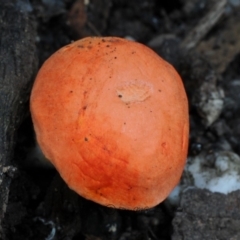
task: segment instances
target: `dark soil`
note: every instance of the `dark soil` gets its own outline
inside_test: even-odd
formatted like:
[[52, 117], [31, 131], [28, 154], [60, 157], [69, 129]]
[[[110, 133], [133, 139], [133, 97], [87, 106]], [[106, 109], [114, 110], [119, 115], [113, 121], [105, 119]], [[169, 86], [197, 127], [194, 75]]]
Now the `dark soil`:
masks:
[[[211, 8], [218, 1], [192, 0], [170, 0], [166, 1], [148, 0], [131, 1], [123, 0], [89, 0], [89, 5], [83, 0], [19, 0], [17, 4], [22, 4], [22, 9], [26, 10], [32, 20], [37, 31], [36, 43], [39, 66], [54, 52], [61, 47], [73, 41], [86, 36], [109, 36], [130, 37], [153, 48], [156, 52], [173, 64], [179, 72], [183, 79], [189, 99], [191, 127], [189, 156], [197, 155], [204, 151], [214, 151], [223, 149], [223, 139], [228, 142], [233, 152], [240, 154], [240, 86], [231, 82], [240, 82], [239, 29], [239, 9], [227, 3], [221, 16], [206, 32], [201, 32], [202, 36], [197, 40], [193, 37], [194, 46], [190, 48], [188, 37], [193, 29], [198, 26], [207, 13], [215, 10]], [[12, 173], [6, 212], [2, 224], [4, 240], [24, 240], [28, 239], [41, 240], [113, 239], [126, 240], [170, 240], [174, 231], [172, 224], [178, 206], [172, 207], [167, 200], [152, 209], [141, 211], [127, 211], [104, 207], [82, 198], [68, 188], [54, 169], [48, 166], [44, 166], [31, 154], [36, 144], [29, 109], [25, 113], [24, 120], [18, 128], [14, 156], [11, 163], [17, 171]], [[223, 100], [223, 104], [215, 115], [213, 110], [207, 111], [201, 106], [212, 97], [211, 93], [216, 93], [217, 97]], [[225, 49], [225, 53], [221, 53], [218, 49]], [[221, 96], [221, 91], [226, 93]], [[212, 108], [218, 107], [213, 104]]]

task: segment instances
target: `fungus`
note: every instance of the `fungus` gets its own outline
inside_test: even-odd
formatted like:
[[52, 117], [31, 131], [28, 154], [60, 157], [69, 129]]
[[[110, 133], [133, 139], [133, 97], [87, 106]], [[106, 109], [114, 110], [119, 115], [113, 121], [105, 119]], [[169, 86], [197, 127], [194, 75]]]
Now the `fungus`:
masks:
[[139, 43], [115, 37], [88, 37], [65, 46], [52, 55], [42, 66], [36, 78], [31, 94], [30, 107], [37, 140], [45, 156], [53, 164], [70, 188], [85, 198], [106, 206], [134, 210], [151, 208], [164, 200], [178, 183], [184, 167], [188, 148], [188, 136], [189, 126], [187, 98], [181, 78], [172, 66], [147, 47]]

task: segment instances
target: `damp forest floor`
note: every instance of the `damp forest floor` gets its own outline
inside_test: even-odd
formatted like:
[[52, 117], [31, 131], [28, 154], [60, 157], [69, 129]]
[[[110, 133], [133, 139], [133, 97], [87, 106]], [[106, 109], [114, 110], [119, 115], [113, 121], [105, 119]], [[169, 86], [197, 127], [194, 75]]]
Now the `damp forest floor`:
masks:
[[[38, 69], [49, 56], [61, 47], [75, 40], [88, 36], [115, 36], [127, 38], [140, 42], [148, 46], [173, 65], [182, 77], [189, 101], [190, 131], [188, 161], [207, 160], [203, 168], [214, 169], [216, 159], [223, 156], [226, 162], [236, 158], [237, 170], [239, 172], [238, 158], [240, 154], [240, 1], [214, 0], [170, 0], [166, 1], [148, 0], [131, 1], [123, 0], [14, 0], [7, 3], [0, 0], [0, 19], [6, 21], [8, 14], [20, 19], [24, 15], [24, 21], [13, 21], [9, 23], [12, 29], [6, 30], [6, 35], [0, 34], [3, 43], [9, 45], [9, 49], [22, 48], [21, 44], [13, 45], [7, 34], [20, 34], [24, 43], [24, 31], [18, 29], [20, 24], [28, 25], [27, 34], [30, 45], [26, 45], [22, 55], [18, 59], [17, 64], [26, 66], [24, 71], [32, 71], [29, 81], [28, 90], [24, 89], [25, 104], [21, 111], [21, 120], [19, 116], [19, 100], [11, 113], [16, 124], [14, 128], [14, 139], [7, 137], [3, 138], [11, 143], [12, 151], [0, 165], [5, 163], [12, 168], [0, 168], [1, 174], [7, 173], [7, 180], [3, 178], [4, 189], [0, 190], [0, 239], [7, 240], [146, 240], [167, 240], [240, 239], [240, 191], [235, 191], [228, 194], [213, 193], [206, 189], [199, 188], [194, 180], [194, 176], [189, 176], [188, 170], [184, 172], [181, 182], [183, 190], [174, 204], [168, 199], [152, 209], [139, 211], [130, 211], [104, 207], [82, 198], [69, 189], [52, 167], [41, 164], [36, 154], [36, 143], [28, 105], [31, 87]], [[32, 59], [24, 55], [25, 51], [32, 55]], [[8, 108], [0, 118], [8, 115]], [[14, 84], [15, 92], [19, 84]], [[4, 77], [11, 73], [5, 71]], [[13, 57], [9, 63], [15, 62]]]

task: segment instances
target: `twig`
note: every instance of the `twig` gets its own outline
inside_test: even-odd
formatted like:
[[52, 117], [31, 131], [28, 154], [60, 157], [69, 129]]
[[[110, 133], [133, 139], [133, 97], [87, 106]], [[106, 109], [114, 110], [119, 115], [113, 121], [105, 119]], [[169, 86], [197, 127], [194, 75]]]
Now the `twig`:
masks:
[[214, 3], [207, 14], [202, 18], [196, 27], [192, 29], [182, 42], [180, 46], [182, 48], [186, 50], [189, 50], [195, 47], [199, 42], [209, 31], [218, 21], [224, 12], [224, 9], [227, 2], [227, 0], [213, 0]]

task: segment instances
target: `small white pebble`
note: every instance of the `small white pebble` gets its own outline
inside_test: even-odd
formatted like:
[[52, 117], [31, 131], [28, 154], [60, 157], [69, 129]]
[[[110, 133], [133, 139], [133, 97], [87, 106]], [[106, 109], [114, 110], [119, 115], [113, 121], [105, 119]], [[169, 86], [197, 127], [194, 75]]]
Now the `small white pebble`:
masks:
[[217, 157], [215, 163], [216, 168], [220, 170], [222, 172], [227, 171], [229, 167], [229, 162], [227, 157]]
[[213, 165], [208, 164], [208, 154], [204, 154], [188, 159], [188, 162], [185, 171], [191, 174], [193, 178], [193, 185], [199, 188], [207, 189], [213, 192], [218, 192], [222, 193], [227, 194], [233, 191], [240, 189], [240, 157], [236, 154], [232, 152], [228, 151], [222, 151], [218, 152], [211, 156], [215, 160]]
[[107, 225], [108, 231], [109, 232], [115, 233], [117, 230], [117, 224], [109, 224]]

